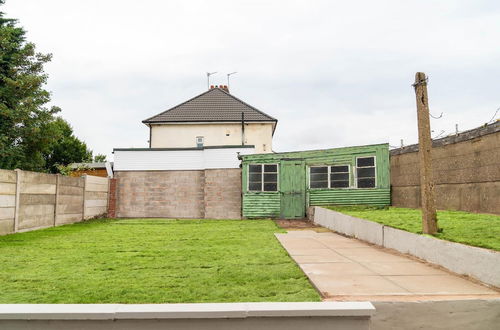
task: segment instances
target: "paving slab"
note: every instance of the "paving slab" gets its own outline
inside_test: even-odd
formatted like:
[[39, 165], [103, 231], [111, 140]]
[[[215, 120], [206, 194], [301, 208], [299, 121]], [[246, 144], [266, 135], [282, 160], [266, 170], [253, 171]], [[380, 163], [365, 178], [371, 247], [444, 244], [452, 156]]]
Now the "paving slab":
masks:
[[400, 253], [351, 238], [346, 237], [330, 232], [318, 232], [311, 230], [294, 230], [284, 234], [275, 234], [279, 241], [308, 277], [325, 299], [329, 301], [336, 300], [405, 301], [475, 299], [500, 298], [500, 292], [494, 289], [452, 273], [437, 266], [432, 265]]

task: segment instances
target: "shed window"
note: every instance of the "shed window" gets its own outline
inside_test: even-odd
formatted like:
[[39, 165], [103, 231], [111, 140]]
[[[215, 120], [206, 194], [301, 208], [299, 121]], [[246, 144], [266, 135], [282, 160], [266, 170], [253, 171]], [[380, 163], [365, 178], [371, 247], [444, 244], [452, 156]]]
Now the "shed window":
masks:
[[278, 191], [278, 168], [277, 164], [250, 164], [248, 168], [249, 168], [248, 181], [248, 191]]
[[347, 165], [343, 166], [331, 166], [330, 169], [330, 188], [348, 188], [350, 185], [350, 181], [349, 179], [350, 175], [349, 171], [349, 167], [350, 166]]
[[310, 188], [316, 189], [339, 188], [348, 188], [350, 185], [350, 169], [349, 165], [343, 165], [339, 166], [316, 166], [310, 167]]
[[327, 166], [324, 166], [320, 167], [310, 167], [310, 188], [328, 188], [329, 184], [329, 177], [328, 173], [329, 171], [329, 167]]
[[360, 157], [356, 159], [356, 166], [357, 188], [374, 188], [376, 185], [376, 168], [375, 157]]

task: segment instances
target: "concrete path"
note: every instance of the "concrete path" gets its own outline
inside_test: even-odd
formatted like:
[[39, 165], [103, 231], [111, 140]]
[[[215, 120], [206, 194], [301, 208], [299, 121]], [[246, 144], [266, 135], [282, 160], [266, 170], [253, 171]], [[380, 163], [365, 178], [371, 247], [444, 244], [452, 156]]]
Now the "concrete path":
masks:
[[433, 266], [401, 254], [354, 239], [345, 237], [331, 232], [323, 232], [319, 233], [311, 230], [294, 230], [284, 234], [276, 234], [276, 237], [309, 278], [326, 300], [410, 301], [414, 300], [483, 299], [500, 297], [500, 293], [494, 290]]

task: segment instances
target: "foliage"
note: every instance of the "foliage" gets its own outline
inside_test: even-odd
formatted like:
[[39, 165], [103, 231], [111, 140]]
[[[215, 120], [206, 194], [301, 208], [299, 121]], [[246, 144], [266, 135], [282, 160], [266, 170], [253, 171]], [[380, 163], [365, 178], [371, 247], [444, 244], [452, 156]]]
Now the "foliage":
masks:
[[85, 162], [92, 161], [92, 152], [88, 150], [86, 144], [74, 136], [71, 126], [62, 118], [58, 117], [51, 124], [54, 130], [58, 132], [58, 138], [52, 141], [46, 153], [44, 152], [45, 166], [50, 172], [55, 173], [60, 172], [59, 169], [62, 166], [77, 162]]
[[93, 161], [98, 163], [102, 162], [106, 162], [107, 160], [106, 161], [107, 156], [103, 154], [98, 154], [94, 156], [94, 160]]
[[[481, 214], [458, 211], [438, 211], [437, 214], [440, 228], [440, 232], [432, 236], [442, 239], [470, 245], [480, 247], [492, 249], [500, 251], [500, 216], [485, 214]], [[422, 228], [421, 209], [398, 208], [392, 207], [384, 209], [370, 207], [356, 206], [333, 206], [329, 208], [349, 215], [364, 219], [369, 220], [400, 229], [415, 233], [422, 234]]]
[[297, 301], [319, 301], [320, 297], [306, 277], [275, 238], [274, 232], [282, 232], [271, 220], [178, 220], [152, 219], [109, 220], [96, 220], [25, 233], [9, 235], [0, 238], [0, 303], [177, 303], [222, 302]]
[[[67, 148], [76, 148], [77, 150], [67, 152], [81, 155], [82, 143], [74, 136], [70, 138], [62, 126], [64, 126], [63, 120], [54, 116], [61, 110], [56, 106], [48, 107], [50, 99], [50, 93], [44, 89], [48, 76], [43, 71], [43, 65], [51, 60], [51, 54], [44, 54], [36, 52], [34, 43], [26, 42], [24, 29], [17, 26], [17, 20], [6, 18], [0, 11], [0, 156], [0, 168], [11, 169], [18, 168], [26, 170], [43, 171], [55, 171], [55, 162], [47, 163], [47, 159]], [[70, 158], [66, 154], [57, 162], [63, 162], [67, 158], [76, 159], [73, 154]], [[55, 146], [54, 141], [61, 141], [65, 144], [59, 147]], [[0, 6], [5, 2], [0, 0]]]

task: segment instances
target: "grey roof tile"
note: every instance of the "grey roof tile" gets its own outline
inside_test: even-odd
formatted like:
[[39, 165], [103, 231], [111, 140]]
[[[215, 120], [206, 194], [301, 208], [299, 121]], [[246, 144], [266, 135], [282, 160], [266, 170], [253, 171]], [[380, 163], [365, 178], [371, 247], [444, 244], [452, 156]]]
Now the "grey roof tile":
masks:
[[225, 121], [241, 121], [243, 111], [245, 121], [267, 121], [276, 122], [276, 119], [260, 111], [221, 89], [216, 87], [172, 108], [150, 118], [142, 121], [145, 123], [188, 122]]

